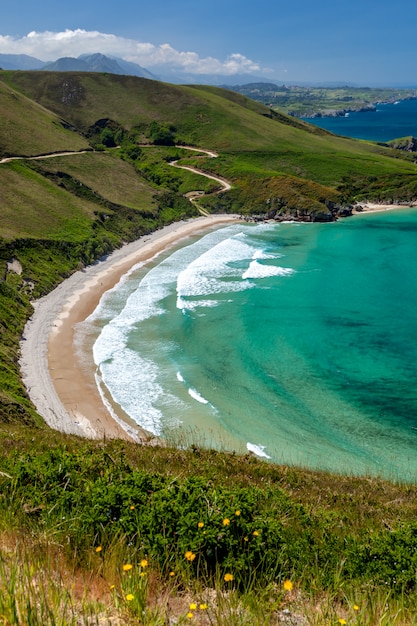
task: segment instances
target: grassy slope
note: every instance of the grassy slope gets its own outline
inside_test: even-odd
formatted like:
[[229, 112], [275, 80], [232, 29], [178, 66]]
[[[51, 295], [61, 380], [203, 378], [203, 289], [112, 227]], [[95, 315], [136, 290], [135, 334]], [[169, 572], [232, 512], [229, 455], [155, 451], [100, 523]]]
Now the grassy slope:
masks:
[[95, 153], [84, 155], [65, 157], [58, 157], [42, 163], [43, 169], [52, 172], [64, 171], [110, 201], [118, 204], [145, 211], [155, 204], [153, 197], [154, 191], [140, 178], [136, 175], [132, 165], [109, 153]]
[[32, 155], [66, 150], [75, 151], [84, 149], [88, 147], [88, 142], [80, 135], [64, 127], [59, 117], [4, 83], [0, 82], [0, 99], [2, 110], [2, 118], [0, 126], [0, 157], [15, 155], [23, 155], [28, 156]]
[[[153, 120], [170, 123], [176, 127], [178, 138], [184, 142], [229, 153], [257, 153], [258, 162], [264, 152], [269, 161], [266, 171], [293, 173], [286, 168], [292, 169], [294, 160], [304, 155], [303, 175], [326, 184], [339, 180], [340, 175], [369, 172], [373, 176], [379, 166], [388, 171], [417, 171], [407, 160], [392, 161], [393, 151], [374, 144], [341, 138], [289, 117], [276, 115], [271, 119], [269, 109], [237, 94], [216, 88], [193, 86], [177, 86], [131, 77], [51, 73], [3, 72], [3, 77], [26, 94], [79, 128], [85, 131], [99, 119], [109, 118], [129, 127], [146, 124]], [[74, 97], [63, 102], [62, 92], [64, 83], [66, 89], [74, 93]], [[324, 161], [328, 170], [335, 168], [336, 174], [331, 176], [322, 172]], [[271, 167], [271, 158], [275, 155], [281, 155], [280, 162]], [[315, 165], [316, 158], [320, 165]]]
[[[85, 234], [89, 229], [94, 218], [94, 207], [81, 199], [74, 198], [74, 196], [48, 180], [21, 161], [14, 161], [3, 165], [0, 169], [0, 182], [3, 196], [2, 219], [2, 236], [7, 239], [15, 237], [42, 239], [46, 237], [59, 241], [63, 239], [78, 240], [85, 240]], [[16, 217], [16, 210], [18, 206], [18, 221]]]

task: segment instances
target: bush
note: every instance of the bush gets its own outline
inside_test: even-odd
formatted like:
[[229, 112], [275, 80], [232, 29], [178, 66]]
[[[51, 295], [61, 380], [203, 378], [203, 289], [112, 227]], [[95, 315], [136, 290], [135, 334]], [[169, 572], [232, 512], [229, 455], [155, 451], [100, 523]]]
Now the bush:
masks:
[[175, 145], [174, 128], [175, 127], [166, 125], [153, 121], [150, 125], [149, 132], [149, 136], [153, 144], [158, 145], [171, 146]]

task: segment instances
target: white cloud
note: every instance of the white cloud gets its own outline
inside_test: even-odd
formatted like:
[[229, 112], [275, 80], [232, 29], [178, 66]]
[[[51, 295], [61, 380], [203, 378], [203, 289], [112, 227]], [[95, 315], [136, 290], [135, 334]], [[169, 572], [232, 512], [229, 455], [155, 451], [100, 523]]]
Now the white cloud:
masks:
[[81, 29], [67, 30], [60, 32], [31, 32], [20, 38], [0, 35], [0, 53], [9, 54], [27, 54], [38, 58], [44, 61], [52, 61], [65, 56], [77, 57], [81, 54], [98, 52], [105, 54], [117, 56], [150, 69], [156, 66], [174, 70], [178, 70], [196, 74], [207, 74], [212, 73], [228, 75], [242, 72], [247, 73], [264, 71], [259, 64], [238, 53], [230, 54], [224, 61], [213, 57], [202, 58], [195, 52], [186, 52], [177, 50], [167, 43], [157, 46], [151, 43], [142, 42], [96, 31], [86, 31]]

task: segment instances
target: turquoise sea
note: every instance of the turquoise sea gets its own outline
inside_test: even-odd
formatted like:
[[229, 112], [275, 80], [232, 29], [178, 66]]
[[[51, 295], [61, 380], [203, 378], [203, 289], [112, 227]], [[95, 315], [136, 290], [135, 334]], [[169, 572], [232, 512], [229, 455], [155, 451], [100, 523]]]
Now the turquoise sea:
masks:
[[83, 332], [93, 334], [97, 378], [124, 410], [146, 429], [162, 437], [255, 454], [274, 461], [359, 474], [368, 473], [413, 480], [417, 474], [417, 332], [417, 211], [403, 209], [353, 217], [330, 224], [233, 224], [190, 239], [129, 274], [119, 285], [105, 296], [95, 314], [83, 325]]
[[394, 139], [412, 135], [417, 137], [417, 99], [400, 101], [394, 104], [377, 104], [375, 112], [353, 112], [344, 117], [329, 117], [305, 119], [310, 123], [340, 135], [372, 141], [385, 142]]

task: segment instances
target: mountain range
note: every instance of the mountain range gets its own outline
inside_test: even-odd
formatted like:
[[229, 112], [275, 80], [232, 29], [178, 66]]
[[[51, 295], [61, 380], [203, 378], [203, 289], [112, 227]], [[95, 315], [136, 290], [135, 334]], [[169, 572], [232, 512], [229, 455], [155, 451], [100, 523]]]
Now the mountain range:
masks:
[[126, 61], [121, 58], [107, 56], [100, 53], [82, 54], [76, 58], [72, 57], [63, 57], [51, 62], [44, 62], [39, 59], [26, 55], [4, 54], [0, 54], [0, 68], [8, 70], [31, 70], [92, 72], [109, 73], [121, 75], [131, 75], [149, 79], [158, 80], [158, 77], [136, 63]]
[[209, 84], [219, 86], [223, 84], [231, 85], [262, 81], [267, 82], [267, 80], [248, 74], [235, 74], [226, 78], [224, 75], [210, 74], [193, 74], [188, 72], [174, 71], [167, 71], [166, 67], [158, 67], [157, 73], [155, 74], [135, 63], [127, 61], [119, 57], [110, 56], [99, 53], [92, 54], [82, 54], [77, 57], [61, 57], [54, 61], [45, 62], [35, 57], [23, 54], [0, 54], [0, 69], [9, 70], [33, 70], [56, 71], [67, 71], [109, 73], [120, 75], [128, 75], [179, 84]]

